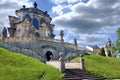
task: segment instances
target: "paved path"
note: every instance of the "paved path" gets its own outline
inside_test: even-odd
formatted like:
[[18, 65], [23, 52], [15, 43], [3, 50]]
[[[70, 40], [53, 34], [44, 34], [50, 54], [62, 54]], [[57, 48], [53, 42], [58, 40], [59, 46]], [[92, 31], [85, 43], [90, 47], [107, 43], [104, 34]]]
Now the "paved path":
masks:
[[88, 73], [83, 71], [79, 69], [66, 69], [65, 74], [65, 76], [60, 80], [104, 80], [104, 78], [100, 77], [90, 74], [88, 74]]

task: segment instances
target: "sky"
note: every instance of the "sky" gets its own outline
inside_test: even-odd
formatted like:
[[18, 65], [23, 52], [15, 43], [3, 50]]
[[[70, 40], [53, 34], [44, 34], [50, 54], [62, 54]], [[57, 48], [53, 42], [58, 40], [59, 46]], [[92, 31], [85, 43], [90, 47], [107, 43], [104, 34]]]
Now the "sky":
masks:
[[76, 38], [79, 46], [80, 47], [84, 47], [87, 45], [97, 45], [100, 47], [104, 45], [108, 39], [109, 37], [113, 43], [115, 43], [117, 36], [116, 31], [120, 26], [120, 0], [0, 0], [0, 30], [1, 30], [3, 26], [9, 26], [8, 15], [15, 15], [15, 10], [21, 9], [20, 8], [24, 5], [26, 5], [26, 7], [33, 7], [33, 3], [36, 1], [39, 9], [44, 11], [48, 11], [48, 13], [52, 18], [52, 24], [55, 24], [54, 31], [54, 32], [56, 35], [56, 37], [54, 38], [60, 39], [59, 33], [61, 29], [62, 30], [64, 31], [64, 41], [67, 42], [73, 43], [75, 37]]

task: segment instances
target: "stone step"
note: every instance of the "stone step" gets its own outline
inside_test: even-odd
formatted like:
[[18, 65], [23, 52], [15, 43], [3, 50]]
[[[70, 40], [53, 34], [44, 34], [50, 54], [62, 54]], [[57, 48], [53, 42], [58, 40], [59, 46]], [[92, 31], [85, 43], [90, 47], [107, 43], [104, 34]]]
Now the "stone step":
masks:
[[64, 80], [104, 80], [104, 78], [90, 74], [86, 72], [79, 69], [66, 69], [65, 74], [65, 76], [61, 79]]
[[94, 78], [82, 77], [72, 77], [68, 78], [64, 77], [66, 78], [62, 78], [62, 80], [72, 80], [70, 79], [75, 80], [73, 79], [77, 80], [75, 79], [84, 80], [82, 79], [87, 80], [103, 80], [105, 79], [98, 78]]

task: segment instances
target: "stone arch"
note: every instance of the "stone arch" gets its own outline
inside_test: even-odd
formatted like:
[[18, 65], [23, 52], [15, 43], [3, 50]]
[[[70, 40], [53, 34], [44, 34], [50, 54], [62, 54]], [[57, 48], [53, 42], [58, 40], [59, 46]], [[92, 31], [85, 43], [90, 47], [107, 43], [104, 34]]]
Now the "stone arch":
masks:
[[59, 51], [56, 49], [58, 48], [52, 45], [46, 44], [48, 45], [41, 46], [42, 52], [43, 50], [43, 55], [46, 56], [47, 51], [48, 51], [52, 52], [53, 56], [53, 59], [56, 60], [59, 58], [59, 53], [58, 55]]
[[58, 60], [59, 58], [59, 53], [61, 52], [65, 53], [62, 55], [65, 56], [67, 51], [65, 51], [65, 48], [63, 44], [59, 43], [48, 42], [44, 42], [44, 44], [41, 44], [41, 48], [43, 53], [44, 59], [47, 51], [51, 51], [53, 55], [53, 60]]
[[48, 61], [52, 60], [53, 54], [51, 51], [47, 51], [45, 55], [46, 57], [47, 62]]

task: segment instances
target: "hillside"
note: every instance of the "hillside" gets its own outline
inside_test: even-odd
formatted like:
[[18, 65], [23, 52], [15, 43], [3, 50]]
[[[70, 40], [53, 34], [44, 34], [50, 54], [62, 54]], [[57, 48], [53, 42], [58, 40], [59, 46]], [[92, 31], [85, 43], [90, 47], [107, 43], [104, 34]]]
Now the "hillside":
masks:
[[[116, 79], [120, 79], [120, 58], [115, 58], [105, 57], [98, 55], [85, 55], [84, 57], [85, 61], [85, 65], [88, 72], [96, 75], [103, 76], [101, 77], [112, 79], [110, 78], [114, 79], [112, 78]], [[79, 59], [79, 57], [72, 59], [72, 61], [78, 61]]]
[[34, 58], [30, 57], [14, 52], [12, 52], [6, 49], [0, 48], [0, 80], [57, 80], [61, 78], [62, 76], [62, 74], [56, 69], [50, 66], [45, 64]]

